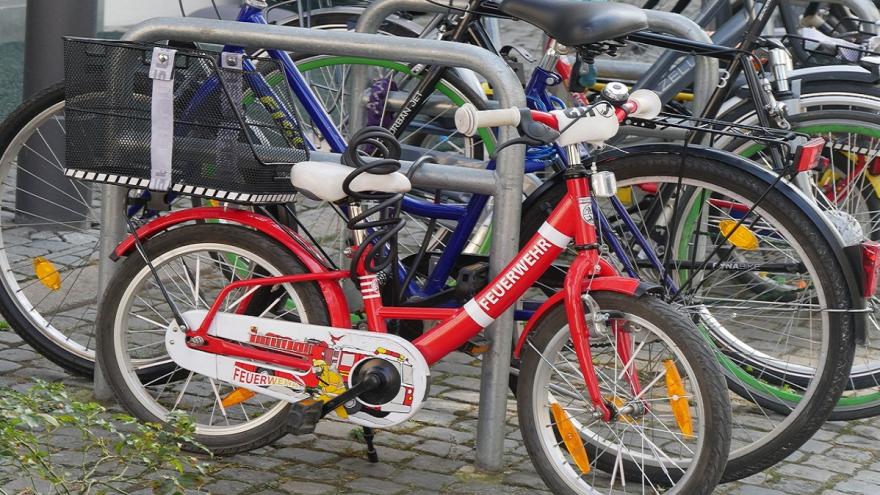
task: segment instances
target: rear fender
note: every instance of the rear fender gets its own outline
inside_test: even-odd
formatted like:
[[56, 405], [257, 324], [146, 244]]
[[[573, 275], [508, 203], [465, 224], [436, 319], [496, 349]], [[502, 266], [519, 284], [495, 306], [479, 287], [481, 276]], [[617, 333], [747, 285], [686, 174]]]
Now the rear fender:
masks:
[[[320, 273], [332, 270], [320, 261], [321, 255], [306, 241], [295, 232], [279, 224], [271, 218], [250, 211], [221, 207], [198, 207], [175, 211], [157, 218], [140, 227], [137, 231], [137, 236], [142, 242], [184, 223], [196, 221], [218, 221], [253, 229], [271, 238], [287, 249], [305, 268], [310, 273]], [[343, 328], [350, 328], [351, 324], [349, 309], [341, 286], [335, 281], [320, 280], [315, 282], [320, 288], [331, 319], [331, 325]], [[129, 255], [135, 248], [135, 237], [131, 235], [117, 245], [110, 257], [115, 260]]]

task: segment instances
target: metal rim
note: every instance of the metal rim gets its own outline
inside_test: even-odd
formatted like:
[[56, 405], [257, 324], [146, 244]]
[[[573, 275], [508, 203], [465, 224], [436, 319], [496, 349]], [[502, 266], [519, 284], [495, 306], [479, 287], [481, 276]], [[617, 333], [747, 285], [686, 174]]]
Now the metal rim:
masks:
[[[149, 267], [145, 265], [131, 280], [123, 294], [114, 318], [113, 349], [119, 371], [122, 375], [128, 389], [141, 405], [157, 418], [164, 420], [170, 411], [148, 394], [136, 372], [137, 366], [133, 365], [126, 348], [127, 340], [127, 323], [136, 294], [145, 284], [153, 280]], [[157, 270], [178, 256], [199, 252], [222, 252], [240, 256], [258, 263], [271, 276], [283, 275], [282, 271], [270, 264], [261, 257], [243, 248], [228, 244], [212, 243], [198, 243], [185, 245], [168, 251], [152, 260]], [[260, 426], [273, 418], [287, 406], [286, 401], [279, 401], [255, 419], [250, 419], [238, 426], [220, 426], [196, 424], [196, 433], [208, 436], [221, 436], [237, 434]], [[296, 305], [302, 307], [299, 296], [296, 292], [288, 290], [288, 295], [293, 298]], [[308, 315], [303, 315], [302, 321], [308, 323]], [[215, 388], [215, 397], [220, 397]]]

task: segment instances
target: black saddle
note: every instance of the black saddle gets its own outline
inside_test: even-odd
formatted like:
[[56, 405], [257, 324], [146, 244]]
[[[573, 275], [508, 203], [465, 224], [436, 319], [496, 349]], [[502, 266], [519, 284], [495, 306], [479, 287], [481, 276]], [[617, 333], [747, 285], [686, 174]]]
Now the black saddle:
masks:
[[534, 25], [564, 45], [574, 47], [612, 40], [648, 28], [647, 17], [641, 9], [627, 4], [611, 3], [591, 3], [567, 0], [502, 0], [499, 9], [504, 13]]

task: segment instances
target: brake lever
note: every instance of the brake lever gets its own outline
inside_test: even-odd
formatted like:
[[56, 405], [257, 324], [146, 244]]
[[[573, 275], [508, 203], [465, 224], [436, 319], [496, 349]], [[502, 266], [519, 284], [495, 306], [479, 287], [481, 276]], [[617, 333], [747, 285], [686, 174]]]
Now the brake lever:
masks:
[[522, 142], [528, 145], [546, 145], [555, 142], [560, 135], [559, 132], [543, 123], [533, 120], [529, 109], [520, 109], [520, 121], [518, 128]]

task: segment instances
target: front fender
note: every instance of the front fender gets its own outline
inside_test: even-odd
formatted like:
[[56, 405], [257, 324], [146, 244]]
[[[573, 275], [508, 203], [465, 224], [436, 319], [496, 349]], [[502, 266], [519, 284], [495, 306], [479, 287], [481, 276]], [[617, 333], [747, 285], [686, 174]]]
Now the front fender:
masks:
[[[184, 223], [196, 221], [219, 221], [253, 229], [275, 240], [289, 251], [304, 267], [310, 273], [319, 273], [331, 271], [329, 267], [320, 261], [320, 254], [295, 232], [281, 225], [271, 218], [249, 211], [223, 207], [199, 207], [175, 211], [152, 220], [137, 230], [137, 237], [143, 242], [172, 228]], [[336, 281], [318, 280], [317, 283], [321, 291], [331, 319], [331, 325], [348, 329], [352, 325], [347, 302], [341, 287]], [[110, 257], [114, 260], [127, 256], [135, 249], [135, 235], [130, 235], [117, 245]]]
[[[589, 292], [613, 292], [633, 296], [640, 296], [656, 286], [632, 278], [617, 276], [603, 276], [594, 278], [589, 283]], [[557, 305], [562, 303], [565, 295], [565, 291], [559, 291], [544, 302], [534, 313], [525, 326], [514, 348], [514, 358], [519, 360], [522, 347], [528, 336], [547, 313]], [[588, 281], [584, 281], [586, 286]]]

